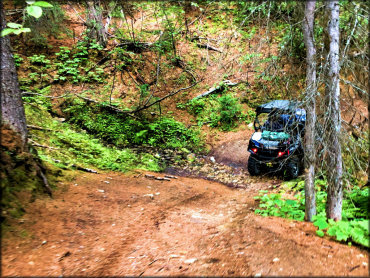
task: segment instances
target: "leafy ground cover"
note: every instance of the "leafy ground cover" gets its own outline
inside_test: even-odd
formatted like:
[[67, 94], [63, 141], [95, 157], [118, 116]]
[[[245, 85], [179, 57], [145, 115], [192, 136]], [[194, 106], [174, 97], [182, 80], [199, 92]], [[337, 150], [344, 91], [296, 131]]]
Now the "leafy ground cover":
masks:
[[175, 149], [186, 148], [195, 151], [202, 151], [204, 144], [199, 130], [192, 128], [187, 128], [184, 124], [177, 121], [173, 118], [167, 116], [157, 118], [151, 121], [144, 118], [138, 119], [112, 112], [107, 110], [105, 105], [88, 105], [82, 100], [76, 100], [64, 110], [69, 121], [101, 139], [107, 142], [120, 147], [126, 147], [136, 145], [143, 145], [166, 149]]
[[67, 168], [72, 165], [76, 164], [82, 167], [93, 167], [98, 169], [120, 171], [125, 172], [132, 169], [144, 169], [154, 171], [161, 171], [157, 158], [149, 154], [143, 154], [139, 155], [126, 148], [120, 148], [104, 145], [101, 139], [96, 138], [84, 131], [78, 130], [68, 123], [58, 121], [51, 117], [44, 106], [26, 105], [26, 113], [29, 124], [36, 126], [42, 126], [44, 130], [32, 130], [31, 137], [32, 141], [45, 147], [38, 148], [40, 158], [56, 166], [63, 168]]
[[[316, 192], [317, 215], [315, 216], [313, 224], [319, 229], [315, 233], [321, 237], [327, 235], [339, 241], [346, 242], [350, 245], [354, 242], [355, 243], [369, 248], [369, 217], [368, 213], [369, 197], [369, 192], [368, 188], [361, 188], [358, 186], [345, 190], [343, 203], [342, 220], [337, 222], [326, 218], [325, 207], [327, 195], [325, 189], [326, 181], [316, 180]], [[304, 220], [305, 210], [304, 181], [296, 181], [286, 182], [278, 193], [272, 193], [268, 194], [268, 191], [262, 190], [259, 195], [254, 198], [260, 201], [259, 208], [254, 212], [263, 216], [274, 216], [292, 219], [302, 221]], [[295, 193], [293, 198], [286, 192]]]

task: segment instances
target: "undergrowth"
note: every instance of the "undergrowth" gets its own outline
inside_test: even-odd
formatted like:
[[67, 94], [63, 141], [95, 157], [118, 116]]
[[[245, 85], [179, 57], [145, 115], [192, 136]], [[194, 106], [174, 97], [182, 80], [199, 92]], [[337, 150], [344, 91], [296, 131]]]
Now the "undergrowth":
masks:
[[[318, 228], [317, 235], [323, 237], [325, 234], [339, 241], [346, 242], [350, 245], [354, 242], [369, 248], [369, 217], [368, 213], [369, 203], [369, 192], [368, 188], [361, 189], [360, 187], [356, 186], [349, 190], [345, 190], [344, 194], [342, 212], [342, 220], [337, 222], [326, 218], [325, 206], [327, 198], [326, 187], [326, 182], [322, 180], [316, 180], [316, 204], [317, 214], [314, 218], [314, 225]], [[268, 194], [268, 191], [263, 190], [254, 198], [260, 201], [260, 209], [256, 209], [255, 213], [264, 216], [274, 216], [292, 219], [300, 221], [304, 221], [305, 210], [304, 181], [292, 181], [284, 183], [282, 188], [279, 193], [272, 193]], [[294, 198], [287, 196], [286, 192], [295, 193]]]
[[128, 149], [119, 149], [113, 146], [107, 147], [101, 141], [86, 133], [86, 131], [79, 132], [73, 128], [70, 124], [60, 122], [52, 118], [43, 106], [29, 105], [25, 104], [25, 107], [28, 123], [36, 126], [40, 126], [45, 130], [32, 130], [31, 135], [31, 140], [46, 147], [38, 148], [40, 158], [52, 164], [61, 168], [68, 168], [74, 164], [83, 167], [93, 167], [99, 169], [125, 172], [134, 169], [143, 169], [153, 171], [160, 171], [161, 169], [158, 163], [158, 159], [149, 154], [137, 154]]
[[163, 117], [150, 121], [144, 118], [138, 119], [109, 110], [104, 104], [98, 105], [87, 105], [84, 100], [73, 99], [63, 110], [67, 116], [69, 121], [108, 143], [121, 147], [136, 146], [148, 146], [165, 149], [178, 149], [185, 148], [197, 152], [204, 150], [204, 143], [199, 130], [193, 129], [189, 129], [182, 123], [178, 122], [174, 119], [169, 117]]
[[190, 114], [195, 115], [198, 126], [202, 126], [204, 124], [209, 124], [211, 127], [218, 128], [224, 131], [230, 131], [244, 121], [248, 124], [252, 121], [255, 115], [254, 111], [248, 111], [247, 113], [243, 113], [240, 103], [239, 99], [235, 97], [229, 93], [225, 93], [220, 96], [214, 95], [209, 96], [205, 98], [192, 99], [184, 105], [178, 105], [178, 108], [186, 108]]

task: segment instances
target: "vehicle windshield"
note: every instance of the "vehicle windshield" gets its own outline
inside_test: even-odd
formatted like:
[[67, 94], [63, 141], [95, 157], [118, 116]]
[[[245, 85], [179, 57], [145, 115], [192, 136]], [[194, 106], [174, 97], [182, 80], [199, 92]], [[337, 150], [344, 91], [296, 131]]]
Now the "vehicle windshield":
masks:
[[257, 116], [256, 122], [257, 121], [258, 121], [261, 127], [261, 131], [266, 131], [287, 132], [293, 121], [292, 117], [293, 116], [288, 114], [274, 113], [262, 113]]

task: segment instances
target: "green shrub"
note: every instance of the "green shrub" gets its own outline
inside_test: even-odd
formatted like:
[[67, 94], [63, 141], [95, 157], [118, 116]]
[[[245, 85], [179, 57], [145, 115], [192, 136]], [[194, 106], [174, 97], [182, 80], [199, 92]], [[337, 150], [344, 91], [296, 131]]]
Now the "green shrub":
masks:
[[31, 137], [39, 143], [48, 146], [52, 148], [42, 148], [38, 149], [39, 156], [44, 160], [59, 167], [67, 168], [74, 164], [84, 167], [93, 167], [99, 169], [106, 170], [121, 171], [125, 172], [134, 169], [143, 169], [153, 171], [158, 171], [162, 170], [159, 164], [159, 160], [150, 154], [136, 154], [128, 149], [120, 149], [111, 146], [107, 147], [100, 140], [85, 132], [79, 132], [73, 129], [71, 125], [67, 123], [61, 123], [52, 119], [49, 113], [41, 106], [31, 106], [26, 104], [25, 107], [28, 123], [49, 129], [52, 131], [31, 131]]
[[89, 42], [86, 36], [83, 41], [79, 41], [73, 49], [66, 47], [60, 47], [60, 51], [56, 53], [57, 59], [53, 66], [54, 66], [58, 73], [54, 77], [54, 81], [59, 81], [61, 82], [68, 81], [72, 83], [87, 82], [93, 83], [94, 82], [103, 83], [105, 80], [105, 74], [103, 69], [99, 67], [93, 67], [88, 63], [92, 61], [97, 54], [97, 52], [103, 49], [94, 42]]
[[[350, 191], [345, 191], [342, 210], [342, 220], [337, 222], [331, 220], [327, 220], [325, 210], [325, 206], [327, 199], [327, 194], [321, 186], [327, 183], [319, 179], [316, 183], [316, 202], [317, 216], [314, 217], [314, 225], [318, 227], [317, 234], [322, 237], [326, 234], [335, 238], [339, 241], [347, 241], [356, 243], [364, 246], [369, 247], [369, 216], [368, 212], [369, 202], [369, 189], [361, 189], [357, 186], [353, 187]], [[265, 190], [260, 192], [259, 196], [253, 197], [260, 201], [259, 209], [255, 209], [255, 213], [265, 216], [275, 216], [303, 221], [305, 213], [304, 181], [292, 181], [284, 183], [283, 188], [295, 188], [298, 192], [293, 200], [285, 198], [280, 194], [270, 194]]]
[[[238, 98], [233, 97], [232, 94], [225, 94], [219, 97], [216, 95], [211, 95], [206, 98], [193, 99], [186, 104], [188, 112], [196, 117], [199, 127], [205, 123], [209, 123], [211, 127], [218, 128], [226, 131], [236, 127], [239, 121], [244, 119], [246, 121], [250, 119], [250, 114], [242, 114], [241, 106]], [[218, 86], [222, 89], [224, 84], [221, 82]]]
[[189, 113], [190, 113], [195, 116], [200, 114], [204, 109], [206, 104], [204, 100], [205, 99], [197, 98], [199, 99], [194, 99], [188, 102], [188, 105], [187, 103]]
[[19, 55], [15, 53], [13, 56], [15, 65], [17, 68], [20, 67], [21, 63], [22, 65], [23, 59], [23, 58], [19, 56]]
[[196, 151], [202, 151], [204, 144], [199, 131], [186, 128], [185, 125], [171, 118], [164, 117], [151, 121], [144, 119], [139, 120], [112, 112], [103, 105], [98, 106], [88, 105], [83, 101], [79, 100], [73, 100], [64, 110], [68, 117], [70, 122], [75, 124], [109, 143], [122, 147], [133, 145], [144, 145], [162, 148], [168, 148], [175, 149], [184, 147]]
[[219, 119], [221, 127], [224, 130], [229, 130], [236, 126], [236, 123], [241, 115], [241, 107], [238, 101], [238, 99], [229, 94], [228, 94], [221, 96], [219, 99], [220, 106], [219, 107], [219, 111], [218, 111], [220, 116]]

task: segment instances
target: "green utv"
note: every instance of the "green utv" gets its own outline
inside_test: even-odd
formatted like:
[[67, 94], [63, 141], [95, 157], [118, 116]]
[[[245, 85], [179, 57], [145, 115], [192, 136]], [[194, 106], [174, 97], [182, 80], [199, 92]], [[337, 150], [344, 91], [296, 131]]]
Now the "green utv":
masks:
[[282, 172], [285, 178], [290, 179], [297, 178], [303, 169], [303, 158], [304, 156], [303, 143], [304, 130], [306, 118], [306, 112], [301, 106], [300, 102], [284, 100], [275, 100], [268, 103], [261, 105], [256, 108], [256, 117], [254, 121], [254, 127], [255, 131], [249, 142], [248, 151], [251, 153], [248, 162], [248, 171], [253, 176], [260, 175], [266, 172]]

